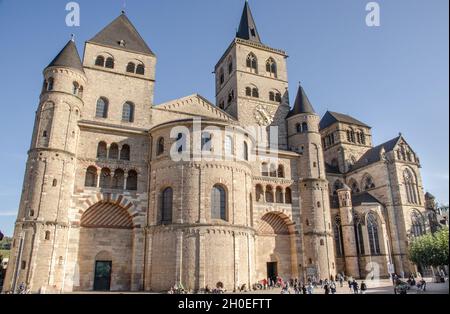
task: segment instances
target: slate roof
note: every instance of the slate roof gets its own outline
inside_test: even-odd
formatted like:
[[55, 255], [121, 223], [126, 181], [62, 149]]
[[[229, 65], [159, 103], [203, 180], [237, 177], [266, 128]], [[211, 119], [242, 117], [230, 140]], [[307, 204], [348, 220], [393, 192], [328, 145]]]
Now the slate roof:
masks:
[[73, 40], [69, 40], [69, 41], [53, 60], [50, 63], [46, 68], [53, 67], [66, 67], [76, 69], [82, 72], [84, 72], [81, 60], [75, 43]]
[[381, 160], [380, 152], [384, 147], [384, 149], [386, 153], [392, 151], [395, 147], [402, 137], [403, 136], [398, 136], [398, 137], [372, 148], [362, 155], [360, 159], [354, 164], [351, 170], [354, 171], [352, 170], [358, 169], [367, 165], [377, 162]]
[[326, 173], [335, 174], [343, 174], [340, 171], [338, 166], [333, 166], [327, 163], [325, 163], [325, 167]]
[[371, 128], [371, 127], [364, 123], [348, 115], [347, 115], [340, 113], [335, 112], [327, 111], [323, 118], [321, 119], [320, 124], [320, 129], [324, 129], [328, 127], [337, 122], [340, 122], [350, 124], [358, 125], [364, 127]]
[[[148, 46], [124, 12], [123, 13], [87, 42], [98, 44], [117, 49], [150, 55], [155, 55]], [[124, 47], [119, 43], [123, 40], [125, 42]]]
[[253, 18], [248, 2], [246, 1], [237, 33], [236, 32], [236, 37], [239, 38], [259, 43], [261, 43], [261, 42], [256, 26], [256, 24]]
[[313, 114], [316, 112], [315, 111], [304, 90], [302, 86], [300, 85], [298, 89], [298, 90], [295, 102], [293, 108], [289, 113], [287, 117], [289, 117], [294, 116], [298, 114], [309, 113]]
[[363, 192], [363, 193], [352, 195], [352, 205], [354, 206], [358, 206], [362, 204], [363, 203], [377, 203], [381, 204], [381, 202], [373, 196], [367, 192]]
[[425, 199], [430, 199], [428, 200], [435, 199], [435, 196], [428, 192], [425, 194]]

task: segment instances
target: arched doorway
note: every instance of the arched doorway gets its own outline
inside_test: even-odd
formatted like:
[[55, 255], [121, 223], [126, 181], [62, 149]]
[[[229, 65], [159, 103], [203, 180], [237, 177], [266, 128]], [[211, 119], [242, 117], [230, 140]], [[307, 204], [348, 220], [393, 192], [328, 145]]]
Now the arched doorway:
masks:
[[292, 278], [297, 277], [295, 263], [296, 253], [293, 223], [288, 217], [280, 213], [267, 213], [260, 220], [257, 227], [256, 250], [256, 275], [258, 281], [265, 278], [274, 280], [279, 276], [285, 280]]
[[97, 291], [129, 291], [131, 286], [133, 235], [133, 223], [132, 218], [126, 209], [115, 203], [102, 201], [97, 203], [86, 210], [81, 217], [78, 253], [79, 275], [80, 273], [79, 290], [86, 291], [92, 290]]

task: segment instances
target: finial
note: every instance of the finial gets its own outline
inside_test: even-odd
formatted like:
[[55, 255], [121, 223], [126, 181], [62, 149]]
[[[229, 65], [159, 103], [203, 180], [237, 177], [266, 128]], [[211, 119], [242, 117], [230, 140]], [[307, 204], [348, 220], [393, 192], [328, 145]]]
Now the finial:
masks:
[[123, 2], [121, 14], [125, 14], [126, 4], [126, 0], [123, 1]]
[[399, 132], [399, 136], [401, 137], [402, 136], [402, 132]]
[[71, 41], [74, 42], [75, 42], [75, 35], [73, 34], [71, 34]]

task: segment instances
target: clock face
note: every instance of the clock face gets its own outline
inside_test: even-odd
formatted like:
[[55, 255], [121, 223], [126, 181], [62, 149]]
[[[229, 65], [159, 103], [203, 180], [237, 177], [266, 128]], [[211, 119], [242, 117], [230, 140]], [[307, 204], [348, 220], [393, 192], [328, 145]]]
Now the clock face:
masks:
[[258, 105], [255, 109], [254, 113], [256, 121], [257, 122], [259, 126], [269, 126], [273, 121], [273, 115], [268, 112], [262, 105]]

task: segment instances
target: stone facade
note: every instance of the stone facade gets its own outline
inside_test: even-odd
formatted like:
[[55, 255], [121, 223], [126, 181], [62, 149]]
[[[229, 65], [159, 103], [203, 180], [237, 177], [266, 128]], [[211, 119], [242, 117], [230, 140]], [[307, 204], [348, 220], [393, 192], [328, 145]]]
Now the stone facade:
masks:
[[[286, 52], [262, 44], [259, 40], [245, 38], [245, 25], [254, 25], [247, 3], [242, 17], [252, 20], [241, 25], [238, 34], [216, 66], [216, 106], [197, 94], [158, 105], [153, 104], [156, 59], [124, 14], [86, 44], [82, 63], [70, 42], [44, 72], [45, 82], [38, 107], [15, 230], [12, 252], [4, 290], [15, 290], [22, 281], [34, 292], [61, 292], [98, 290], [129, 291], [164, 291], [177, 284], [196, 291], [221, 282], [228, 291], [245, 284], [249, 287], [264, 278], [279, 276], [285, 279], [330, 278], [341, 272], [356, 277], [371, 275], [387, 276], [390, 263], [397, 273], [414, 271], [415, 267], [407, 259], [407, 246], [411, 236], [427, 232], [425, 202], [418, 158], [402, 136], [376, 147], [372, 145], [370, 128], [352, 119], [331, 117], [321, 119], [312, 109], [301, 87], [292, 111], [289, 102]], [[248, 130], [249, 125], [263, 128], [263, 151], [256, 135]], [[267, 146], [268, 134], [277, 134], [277, 147]], [[275, 126], [278, 133], [265, 132]], [[174, 156], [188, 157], [177, 161]]]

